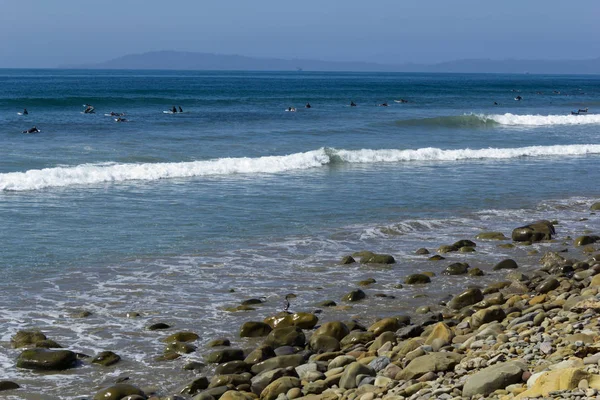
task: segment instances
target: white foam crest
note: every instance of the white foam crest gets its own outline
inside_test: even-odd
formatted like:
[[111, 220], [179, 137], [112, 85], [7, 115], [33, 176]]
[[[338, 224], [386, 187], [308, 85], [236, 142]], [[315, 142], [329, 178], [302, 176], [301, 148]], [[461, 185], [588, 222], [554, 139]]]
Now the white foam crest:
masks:
[[225, 158], [203, 161], [168, 163], [113, 164], [85, 164], [72, 167], [59, 167], [0, 174], [0, 191], [15, 191], [34, 190], [52, 187], [63, 187], [77, 185], [97, 184], [107, 182], [120, 182], [132, 180], [144, 180], [148, 181], [162, 179], [220, 175], [268, 173], [275, 173], [313, 168], [329, 163], [329, 157], [323, 148], [312, 151], [282, 156], [268, 156], [256, 158]]
[[483, 121], [492, 120], [502, 125], [517, 126], [537, 126], [560, 125], [579, 125], [600, 124], [600, 114], [566, 115], [519, 115], [508, 113], [504, 114], [490, 115], [478, 115]]
[[600, 154], [600, 145], [590, 144], [575, 145], [534, 146], [518, 148], [461, 149], [447, 150], [436, 148], [424, 148], [409, 150], [384, 149], [378, 150], [365, 149], [359, 150], [338, 150], [336, 153], [342, 161], [350, 163], [400, 162], [407, 161], [451, 161], [485, 159], [507, 159], [521, 157], [562, 156], [574, 156], [590, 154]]
[[52, 187], [59, 187], [139, 180], [149, 181], [162, 179], [241, 174], [267, 174], [320, 167], [331, 163], [331, 157], [347, 163], [369, 163], [423, 161], [451, 161], [493, 159], [506, 159], [522, 157], [559, 156], [575, 156], [591, 154], [600, 154], [600, 145], [594, 144], [535, 146], [517, 148], [456, 149], [448, 150], [437, 148], [401, 149], [371, 149], [351, 150], [321, 149], [284, 156], [269, 156], [257, 158], [225, 158], [203, 161], [172, 163], [108, 164], [85, 164], [72, 167], [59, 167], [0, 174], [0, 191], [19, 191], [34, 190]]

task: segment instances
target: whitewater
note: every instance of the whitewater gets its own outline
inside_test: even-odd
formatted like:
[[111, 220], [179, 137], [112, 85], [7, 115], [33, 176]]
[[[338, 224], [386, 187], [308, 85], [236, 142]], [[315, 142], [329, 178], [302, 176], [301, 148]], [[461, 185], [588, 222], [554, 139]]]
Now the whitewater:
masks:
[[459, 149], [449, 150], [435, 148], [407, 149], [349, 150], [326, 148], [283, 156], [270, 156], [255, 158], [225, 158], [203, 161], [167, 163], [109, 164], [93, 165], [85, 164], [72, 167], [59, 167], [0, 174], [0, 191], [24, 191], [48, 188], [98, 184], [107, 182], [116, 183], [135, 180], [150, 181], [163, 179], [244, 174], [272, 174], [320, 167], [336, 162], [355, 164], [408, 162], [416, 161], [439, 162], [496, 159], [506, 159], [522, 157], [569, 157], [593, 154], [600, 154], [600, 145], [586, 144], [582, 145], [533, 146], [518, 148]]
[[504, 114], [496, 114], [486, 115], [480, 114], [476, 116], [483, 121], [493, 121], [499, 124], [509, 126], [541, 126], [564, 125], [589, 125], [600, 124], [600, 114], [565, 115], [518, 115], [510, 113]]

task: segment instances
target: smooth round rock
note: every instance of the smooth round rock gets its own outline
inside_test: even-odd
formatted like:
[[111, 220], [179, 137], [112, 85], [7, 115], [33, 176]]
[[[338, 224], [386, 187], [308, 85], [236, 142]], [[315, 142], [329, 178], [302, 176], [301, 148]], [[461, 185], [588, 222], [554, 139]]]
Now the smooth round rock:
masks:
[[282, 346], [304, 346], [306, 340], [303, 332], [300, 328], [293, 326], [290, 327], [274, 329], [266, 338], [264, 343], [271, 346], [275, 348]]
[[109, 366], [115, 364], [121, 360], [120, 356], [111, 351], [104, 351], [100, 353], [93, 359], [92, 359], [91, 363], [105, 366]]
[[133, 395], [137, 395], [142, 396], [145, 400], [147, 397], [143, 391], [135, 386], [128, 384], [120, 383], [104, 389], [98, 392], [93, 398], [93, 400], [120, 400], [127, 396]]
[[350, 292], [344, 296], [342, 297], [342, 301], [349, 302], [355, 302], [363, 299], [366, 298], [366, 294], [361, 290], [357, 289]]
[[0, 391], [12, 390], [20, 388], [20, 387], [17, 383], [10, 381], [0, 381]]
[[424, 274], [412, 274], [408, 276], [407, 276], [404, 281], [405, 284], [423, 284], [430, 283], [431, 281], [430, 277]]
[[338, 341], [342, 339], [351, 332], [347, 325], [342, 322], [336, 321], [331, 322], [327, 322], [321, 325], [313, 334], [313, 336], [325, 335], [333, 337], [337, 339]]
[[161, 341], [169, 343], [172, 342], [189, 342], [194, 341], [199, 339], [199, 335], [196, 334], [196, 333], [185, 331], [181, 332], [178, 332], [168, 336]]
[[263, 337], [268, 335], [272, 330], [271, 326], [266, 323], [258, 321], [249, 321], [244, 323], [240, 329], [240, 337]]
[[148, 326], [147, 329], [151, 331], [159, 330], [163, 330], [171, 328], [171, 326], [165, 323], [159, 322], [157, 323], [155, 323]]
[[516, 269], [518, 268], [518, 264], [512, 259], [506, 259], [496, 264], [493, 268], [493, 270], [510, 269]]
[[75, 366], [77, 360], [77, 356], [74, 352], [67, 350], [55, 350], [37, 349], [24, 350], [17, 358], [17, 367], [21, 368], [37, 370], [63, 370], [71, 368]]

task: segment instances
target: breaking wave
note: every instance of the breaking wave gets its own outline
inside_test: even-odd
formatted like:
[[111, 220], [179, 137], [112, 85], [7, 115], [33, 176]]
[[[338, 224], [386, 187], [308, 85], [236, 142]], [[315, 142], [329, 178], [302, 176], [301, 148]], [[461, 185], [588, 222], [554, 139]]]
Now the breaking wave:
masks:
[[475, 128], [485, 126], [493, 127], [496, 126], [541, 126], [564, 125], [583, 125], [600, 124], [600, 114], [564, 115], [519, 115], [507, 113], [505, 114], [468, 114], [457, 116], [441, 116], [437, 117], [403, 120], [399, 120], [394, 123], [398, 126], [420, 126], [466, 128], [470, 127]]
[[58, 167], [0, 174], [0, 191], [24, 191], [55, 187], [63, 187], [138, 180], [151, 181], [162, 179], [247, 174], [271, 174], [322, 167], [331, 164], [344, 163], [349, 164], [364, 163], [395, 163], [419, 161], [432, 162], [442, 162], [489, 159], [508, 159], [522, 157], [542, 157], [546, 156], [563, 157], [600, 154], [600, 145], [592, 144], [575, 145], [534, 146], [517, 148], [460, 149], [448, 150], [437, 148], [403, 149], [371, 149], [351, 150], [323, 148], [307, 152], [280, 156], [269, 156], [253, 158], [221, 158], [202, 161], [165, 163], [85, 164], [69, 167]]

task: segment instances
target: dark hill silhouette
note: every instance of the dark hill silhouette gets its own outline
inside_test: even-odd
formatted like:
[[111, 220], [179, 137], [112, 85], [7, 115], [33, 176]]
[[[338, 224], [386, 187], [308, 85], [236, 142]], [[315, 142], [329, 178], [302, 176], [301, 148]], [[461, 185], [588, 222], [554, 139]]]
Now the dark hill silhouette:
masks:
[[301, 69], [307, 71], [406, 72], [499, 73], [569, 74], [600, 74], [600, 58], [584, 60], [513, 60], [469, 59], [432, 64], [416, 64], [410, 63], [394, 65], [365, 62], [335, 62], [312, 60], [264, 58], [206, 53], [167, 51], [157, 51], [140, 54], [130, 54], [97, 64], [60, 66], [60, 68], [95, 69], [145, 69], [168, 70], [238, 70], [261, 71], [293, 71]]

